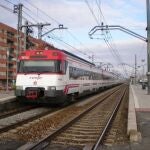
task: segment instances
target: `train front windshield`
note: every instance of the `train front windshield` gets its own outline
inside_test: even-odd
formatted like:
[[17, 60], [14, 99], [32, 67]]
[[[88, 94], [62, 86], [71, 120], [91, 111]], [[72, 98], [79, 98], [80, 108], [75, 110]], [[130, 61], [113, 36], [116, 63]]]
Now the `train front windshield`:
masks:
[[59, 73], [60, 71], [60, 69], [61, 61], [55, 60], [22, 60], [21, 62], [20, 60], [18, 72], [21, 73], [32, 73], [30, 72], [34, 73], [32, 72], [39, 73]]

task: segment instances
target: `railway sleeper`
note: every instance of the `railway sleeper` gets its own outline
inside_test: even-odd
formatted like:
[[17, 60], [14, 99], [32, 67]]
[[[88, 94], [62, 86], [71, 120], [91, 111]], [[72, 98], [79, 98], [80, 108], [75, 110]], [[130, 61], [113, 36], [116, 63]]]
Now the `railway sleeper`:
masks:
[[62, 142], [67, 143], [72, 142], [78, 144], [79, 143], [83, 143], [85, 145], [89, 143], [89, 142], [94, 143], [96, 141], [96, 137], [94, 138], [88, 138], [86, 137], [79, 140], [79, 138], [73, 137], [72, 138], [68, 137], [69, 138], [65, 137], [67, 138], [61, 137], [57, 137], [57, 138], [51, 141], [51, 143], [57, 143]]
[[98, 131], [92, 132], [94, 131], [85, 132], [87, 131], [68, 131], [64, 134], [72, 134], [76, 135], [76, 134], [89, 135], [94, 135], [98, 134]]

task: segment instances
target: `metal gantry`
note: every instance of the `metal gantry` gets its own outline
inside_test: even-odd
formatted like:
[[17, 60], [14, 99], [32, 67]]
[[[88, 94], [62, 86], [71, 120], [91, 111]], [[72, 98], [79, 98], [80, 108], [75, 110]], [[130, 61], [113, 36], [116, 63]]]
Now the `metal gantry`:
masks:
[[55, 30], [56, 30], [69, 29], [67, 27], [63, 27], [63, 24], [59, 24], [59, 26], [50, 30], [43, 34], [41, 34], [41, 38], [46, 35]]
[[131, 35], [146, 42], [147, 42], [147, 38], [136, 33], [122, 26], [118, 25], [103, 25], [103, 22], [101, 26], [96, 26], [90, 30], [89, 34], [90, 38], [93, 38], [92, 35], [99, 30], [103, 31], [106, 30], [106, 31], [111, 30], [119, 30]]

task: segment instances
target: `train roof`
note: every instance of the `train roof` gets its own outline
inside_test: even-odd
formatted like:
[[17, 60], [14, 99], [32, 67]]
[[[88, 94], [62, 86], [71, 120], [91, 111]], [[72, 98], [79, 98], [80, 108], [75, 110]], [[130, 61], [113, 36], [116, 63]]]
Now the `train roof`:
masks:
[[95, 66], [95, 64], [88, 61], [84, 59], [73, 54], [65, 50], [59, 50], [65, 53], [66, 54], [81, 60], [90, 64], [94, 66]]
[[[73, 57], [78, 59], [79, 60], [80, 60], [89, 64], [93, 66], [95, 66], [95, 64], [88, 61], [84, 59], [69, 52], [65, 50], [57, 49], [50, 49], [42, 50], [44, 49], [38, 50], [40, 49], [36, 50], [37, 49], [33, 50], [27, 50], [28, 52], [31, 51], [57, 51], [65, 53], [65, 54]], [[24, 53], [24, 52], [23, 51], [23, 53]]]
[[[79, 60], [80, 60], [87, 63], [91, 65], [96, 69], [97, 69], [96, 65], [95, 64], [88, 61], [84, 59], [69, 52], [65, 50], [56, 49], [52, 49], [42, 50], [44, 49], [38, 50], [40, 49], [36, 50], [37, 49], [33, 50], [28, 50], [24, 52], [21, 53], [21, 56], [23, 54], [24, 55], [24, 53], [28, 53], [33, 52], [34, 53], [36, 51], [56, 51], [57, 53], [57, 51], [61, 53], [63, 53], [67, 55], [71, 56], [78, 59]], [[99, 70], [103, 71], [104, 74], [110, 76], [117, 76], [111, 72], [99, 69]], [[24, 57], [22, 58], [25, 59]]]

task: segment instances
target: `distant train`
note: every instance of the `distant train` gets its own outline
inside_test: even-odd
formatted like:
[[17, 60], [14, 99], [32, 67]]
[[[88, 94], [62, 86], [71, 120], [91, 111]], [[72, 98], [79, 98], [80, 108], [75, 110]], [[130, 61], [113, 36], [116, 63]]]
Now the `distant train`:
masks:
[[98, 68], [93, 64], [75, 55], [63, 50], [28, 50], [23, 52], [19, 57], [18, 71], [16, 81], [16, 89], [15, 93], [16, 97], [22, 101], [35, 102], [40, 102], [45, 103], [45, 102], [58, 104], [63, 103], [66, 101], [70, 101], [79, 96], [84, 95], [91, 93], [96, 92], [102, 89], [102, 88], [109, 87], [119, 84], [119, 80], [117, 79], [115, 75], [110, 72], [105, 71]]

